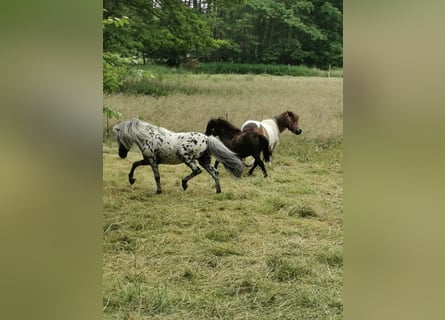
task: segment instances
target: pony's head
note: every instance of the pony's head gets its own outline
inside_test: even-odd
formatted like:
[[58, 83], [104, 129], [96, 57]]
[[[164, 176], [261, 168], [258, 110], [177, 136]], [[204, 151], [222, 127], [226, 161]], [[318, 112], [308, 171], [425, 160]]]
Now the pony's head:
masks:
[[286, 111], [283, 115], [286, 123], [287, 123], [287, 129], [297, 135], [300, 135], [302, 132], [302, 130], [299, 125], [299, 116], [290, 111]]
[[216, 123], [217, 119], [210, 119], [207, 124], [206, 131], [205, 130], [205, 135], [209, 136], [212, 135], [217, 135], [216, 131], [215, 133], [216, 127]]
[[131, 144], [130, 146], [126, 145], [128, 144], [128, 140], [123, 138], [124, 132], [124, 126], [127, 124], [124, 122], [122, 123], [117, 125], [113, 127], [113, 131], [116, 135], [118, 144], [119, 144], [118, 152], [119, 156], [123, 159], [126, 158], [130, 148], [131, 148]]
[[129, 150], [125, 148], [122, 144], [119, 144], [119, 147], [118, 152], [119, 156], [123, 159], [126, 158], [129, 151]]

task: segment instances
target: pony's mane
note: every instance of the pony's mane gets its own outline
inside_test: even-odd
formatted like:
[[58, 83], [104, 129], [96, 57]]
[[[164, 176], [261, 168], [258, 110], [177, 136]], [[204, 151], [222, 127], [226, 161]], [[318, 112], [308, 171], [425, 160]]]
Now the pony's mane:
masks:
[[116, 125], [113, 129], [117, 135], [118, 141], [123, 144], [125, 148], [130, 149], [133, 143], [145, 140], [147, 136], [150, 131], [155, 131], [165, 135], [172, 132], [164, 128], [153, 125], [135, 118]]
[[237, 132], [238, 133], [242, 131], [239, 128], [235, 126], [227, 120], [226, 119], [219, 117], [221, 118], [213, 119], [212, 119], [216, 124], [222, 126], [226, 129]]

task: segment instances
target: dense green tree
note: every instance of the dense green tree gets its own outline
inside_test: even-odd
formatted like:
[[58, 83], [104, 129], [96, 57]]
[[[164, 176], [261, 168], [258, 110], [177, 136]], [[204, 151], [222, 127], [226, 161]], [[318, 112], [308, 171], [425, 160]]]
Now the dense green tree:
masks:
[[118, 53], [125, 56], [140, 56], [146, 60], [174, 65], [186, 62], [190, 58], [202, 61], [218, 61], [248, 63], [265, 63], [315, 66], [326, 69], [329, 65], [342, 67], [342, 31], [343, 7], [342, 0], [125, 0], [104, 0], [104, 18], [124, 16], [128, 16], [132, 23], [119, 28], [107, 28], [104, 32], [104, 51]]
[[[124, 62], [120, 55], [116, 53], [108, 51], [103, 51], [103, 91], [109, 93], [119, 90], [123, 84], [126, 73], [126, 67]], [[123, 28], [129, 24], [129, 20], [127, 16], [119, 17], [115, 17], [109, 16], [105, 19], [103, 19], [103, 25], [104, 35], [109, 29]], [[104, 9], [104, 13], [108, 10]], [[115, 32], [117, 36], [118, 33]], [[119, 49], [115, 49], [116, 51]]]
[[125, 15], [129, 17], [132, 22], [130, 26], [116, 30], [110, 30], [104, 33], [104, 51], [118, 52], [125, 55], [139, 55], [146, 59], [150, 59], [156, 62], [164, 62], [170, 65], [177, 65], [188, 56], [194, 56], [201, 50], [214, 46], [216, 42], [212, 37], [205, 15], [188, 7], [182, 0], [159, 0], [155, 1], [141, 0], [130, 0], [118, 1], [106, 0], [103, 5], [107, 9], [106, 14], [112, 16]]
[[[228, 41], [231, 45], [229, 51], [232, 61], [252, 63], [304, 64], [325, 67], [330, 64], [342, 67], [342, 7], [337, 7], [339, 3], [315, 0], [249, 0], [239, 6], [223, 7], [217, 12], [212, 13], [209, 23], [211, 23], [214, 37], [219, 37]], [[221, 48], [215, 51], [214, 59], [219, 60], [227, 55], [227, 48]]]

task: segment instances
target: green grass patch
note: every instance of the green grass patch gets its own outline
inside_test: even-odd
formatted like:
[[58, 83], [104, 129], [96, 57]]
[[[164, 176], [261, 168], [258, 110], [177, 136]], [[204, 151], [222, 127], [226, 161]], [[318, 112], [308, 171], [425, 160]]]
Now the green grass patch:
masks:
[[[254, 81], [254, 75], [292, 76], [299, 77], [328, 77], [328, 72], [328, 71], [303, 66], [252, 64], [220, 63], [201, 63], [193, 72], [180, 67], [176, 68], [172, 68], [159, 65], [138, 65], [130, 66], [127, 74], [123, 78], [118, 91], [132, 95], [149, 95], [157, 97], [179, 93], [188, 95], [199, 94], [223, 94], [226, 92], [217, 87], [209, 88], [200, 87], [193, 83], [193, 73], [204, 76], [217, 75], [232, 75], [236, 74], [247, 75], [244, 79], [246, 81]], [[343, 72], [342, 69], [333, 69], [329, 75], [331, 77], [342, 77]], [[218, 78], [213, 78], [214, 83]]]
[[[196, 73], [219, 74], [266, 74], [280, 76], [286, 75], [289, 76], [312, 77], [328, 77], [328, 71], [322, 70], [315, 68], [311, 68], [304, 66], [279, 65], [273, 64], [248, 64], [230, 63], [215, 62], [211, 63], [200, 63], [195, 70]], [[342, 77], [342, 69], [333, 69], [330, 74], [331, 77]]]
[[271, 165], [267, 165], [269, 177], [265, 179], [259, 169], [250, 177], [245, 171], [240, 179], [234, 178], [220, 166], [221, 193], [216, 195], [213, 179], [205, 172], [190, 180], [186, 192], [181, 189], [181, 179], [191, 172], [186, 165], [159, 165], [163, 193], [158, 196], [151, 167], [140, 167], [135, 171], [136, 184], [129, 185], [128, 175], [132, 162], [142, 158], [138, 150], [131, 150], [126, 159], [119, 159], [115, 139], [106, 136], [103, 145], [103, 319], [342, 319], [343, 252], [342, 87], [342, 79], [313, 78], [260, 75], [206, 75], [171, 73], [146, 81], [156, 81], [170, 90], [168, 94], [156, 97], [144, 94], [117, 94], [104, 96], [104, 103], [123, 115], [123, 119], [109, 119], [110, 128], [119, 121], [137, 117], [175, 131], [204, 131], [209, 117], [226, 116], [239, 127], [245, 119], [264, 119], [290, 109], [300, 115], [303, 134], [298, 136], [286, 131], [282, 134]]

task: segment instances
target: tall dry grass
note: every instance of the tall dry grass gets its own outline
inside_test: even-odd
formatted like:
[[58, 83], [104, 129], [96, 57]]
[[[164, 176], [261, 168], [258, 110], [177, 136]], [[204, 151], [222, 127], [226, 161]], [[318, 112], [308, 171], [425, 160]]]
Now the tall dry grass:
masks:
[[206, 124], [210, 117], [227, 116], [232, 123], [239, 126], [247, 119], [263, 119], [268, 118], [288, 110], [294, 111], [300, 115], [301, 123], [307, 138], [340, 136], [342, 132], [342, 78], [313, 78], [237, 75], [179, 75], [173, 80], [178, 86], [194, 88], [195, 94], [176, 93], [163, 97], [115, 95], [104, 97], [104, 104], [122, 112], [125, 118], [137, 117], [175, 131], [205, 131]]

